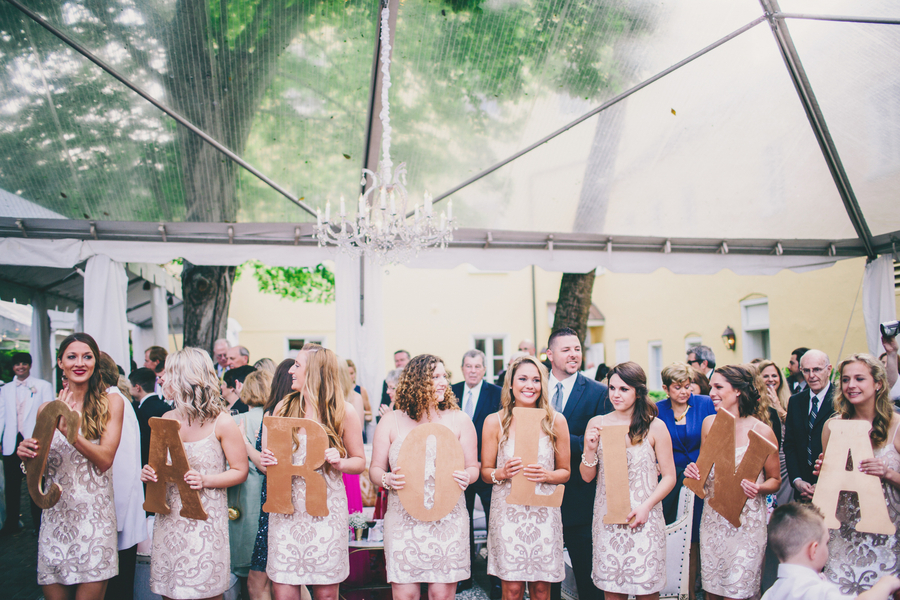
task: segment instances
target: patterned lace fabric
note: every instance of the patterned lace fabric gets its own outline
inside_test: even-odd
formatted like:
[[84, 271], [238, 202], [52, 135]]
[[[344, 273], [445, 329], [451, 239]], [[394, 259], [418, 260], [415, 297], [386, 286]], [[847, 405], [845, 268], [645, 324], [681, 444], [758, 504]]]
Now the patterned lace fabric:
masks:
[[[601, 444], [598, 450], [599, 458], [593, 520], [593, 561], [592, 578], [596, 588], [609, 592], [640, 595], [656, 593], [664, 587], [666, 582], [666, 548], [665, 525], [661, 502], [652, 507], [647, 523], [640, 527], [633, 529], [628, 525], [603, 524], [603, 517], [607, 514], [606, 491]], [[647, 500], [656, 488], [658, 481], [658, 470], [655, 450], [646, 437], [639, 445], [627, 448], [628, 472], [631, 508], [635, 508]]]
[[[269, 514], [268, 556], [266, 570], [270, 579], [277, 583], [291, 585], [328, 585], [343, 582], [349, 575], [349, 512], [342, 474], [324, 466], [316, 471], [323, 475], [326, 483], [326, 501], [329, 513], [326, 517], [313, 517], [306, 512], [306, 480], [301, 477], [292, 477], [292, 500], [295, 512], [289, 515], [274, 513]], [[293, 457], [293, 464], [303, 464], [306, 456], [306, 437], [300, 435], [298, 448]]]
[[60, 584], [67, 585], [103, 581], [111, 578], [118, 574], [117, 527], [111, 469], [103, 473], [68, 442], [58, 430], [53, 434], [45, 475], [45, 490], [54, 482], [61, 486], [61, 496], [56, 504], [42, 513], [38, 544], [37, 580], [39, 585]]
[[[705, 485], [706, 497], [700, 529], [701, 573], [704, 591], [732, 598], [749, 598], [759, 593], [762, 566], [767, 538], [767, 516], [765, 495], [759, 495], [754, 499], [748, 499], [740, 515], [741, 527], [735, 528], [715, 510], [707, 505], [714, 496], [715, 470], [714, 466]], [[735, 464], [739, 465], [749, 445], [736, 448]], [[760, 483], [764, 480], [762, 472], [756, 482]]]
[[[493, 486], [488, 537], [488, 573], [506, 581], [541, 581], [558, 582], [564, 580], [563, 543], [562, 523], [560, 508], [526, 506], [506, 504], [511, 490], [511, 480], [505, 480]], [[542, 434], [539, 441], [538, 462], [549, 471], [555, 470], [554, 449], [548, 436]], [[497, 460], [497, 469], [502, 468], [513, 456], [515, 441], [511, 438], [500, 445]], [[550, 495], [558, 486], [540, 483], [536, 487], [536, 494]]]
[[[458, 502], [448, 515], [438, 521], [425, 522], [415, 519], [407, 513], [395, 492], [390, 492], [384, 523], [384, 539], [387, 581], [391, 583], [454, 583], [470, 577], [469, 521], [465, 505], [465, 494], [460, 494]], [[389, 451], [389, 461], [392, 469], [396, 468], [396, 463], [403, 439], [398, 438], [393, 442]], [[434, 493], [434, 467], [426, 475], [426, 492], [430, 485], [432, 498]], [[426, 458], [426, 465], [434, 465], [434, 457]]]
[[[206, 521], [181, 517], [180, 512], [182, 505], [179, 488], [173, 483], [166, 483], [166, 500], [171, 509], [168, 515], [156, 514], [152, 543], [150, 587], [153, 592], [171, 598], [187, 599], [208, 598], [224, 593], [230, 585], [230, 559], [226, 488], [200, 490], [201, 502], [209, 517]], [[225, 456], [214, 430], [210, 435], [199, 441], [183, 443], [190, 467], [203, 475], [223, 473], [226, 468]]]
[[[856, 493], [844, 492], [840, 493], [836, 517], [842, 523], [839, 530], [831, 530], [829, 544], [829, 561], [824, 570], [826, 577], [840, 588], [841, 593], [850, 596], [855, 596], [867, 590], [884, 575], [900, 576], [900, 490], [889, 483], [881, 482], [890, 519], [897, 529], [893, 536], [857, 532], [854, 528], [859, 519], [859, 506]], [[892, 442], [873, 452], [876, 458], [882, 458], [889, 469], [900, 472], [900, 455]]]

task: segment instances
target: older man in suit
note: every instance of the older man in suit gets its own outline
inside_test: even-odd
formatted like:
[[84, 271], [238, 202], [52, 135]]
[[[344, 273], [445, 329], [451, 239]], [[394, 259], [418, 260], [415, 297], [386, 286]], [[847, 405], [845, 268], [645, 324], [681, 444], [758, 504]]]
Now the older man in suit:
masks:
[[[53, 400], [53, 389], [49, 382], [31, 376], [32, 358], [29, 353], [19, 352], [12, 356], [14, 379], [0, 389], [0, 433], [2, 444], [7, 519], [0, 531], [0, 535], [10, 535], [19, 531], [21, 484], [23, 477], [20, 460], [16, 454], [16, 448], [23, 439], [31, 437], [35, 426], [38, 407], [42, 404]], [[30, 500], [32, 520], [35, 532], [39, 530], [41, 510]]]
[[[556, 410], [564, 415], [569, 426], [572, 476], [566, 486], [561, 510], [562, 514], [564, 542], [570, 557], [580, 600], [601, 600], [602, 594], [593, 584], [591, 576], [592, 566], [592, 536], [591, 532], [596, 482], [585, 483], [578, 474], [584, 448], [584, 435], [587, 423], [594, 416], [612, 412], [613, 408], [609, 400], [607, 386], [586, 377], [580, 373], [583, 356], [581, 342], [576, 332], [569, 328], [562, 328], [553, 332], [549, 339], [547, 353], [551, 366], [548, 388], [552, 404]], [[561, 584], [553, 584], [550, 597], [556, 600], [561, 597]]]
[[800, 367], [808, 387], [790, 397], [785, 423], [783, 445], [786, 464], [790, 480], [795, 491], [794, 498], [800, 501], [811, 501], [818, 477], [813, 474], [813, 466], [822, 450], [822, 432], [825, 423], [834, 412], [832, 401], [833, 387], [830, 382], [832, 367], [826, 354], [819, 350], [808, 350], [801, 358]]
[[[461, 365], [464, 381], [453, 385], [452, 390], [460, 404], [460, 408], [472, 419], [477, 435], [479, 468], [481, 461], [482, 433], [485, 417], [500, 410], [501, 388], [484, 380], [486, 370], [484, 353], [476, 349], [465, 352]], [[470, 521], [470, 545], [474, 557], [474, 541], [473, 514], [476, 494], [480, 498], [485, 512], [486, 523], [489, 517], [492, 487], [479, 478], [465, 490], [466, 503]], [[492, 588], [491, 597], [499, 597], [500, 583], [499, 578], [491, 577]], [[458, 583], [458, 592], [472, 587], [472, 578]]]

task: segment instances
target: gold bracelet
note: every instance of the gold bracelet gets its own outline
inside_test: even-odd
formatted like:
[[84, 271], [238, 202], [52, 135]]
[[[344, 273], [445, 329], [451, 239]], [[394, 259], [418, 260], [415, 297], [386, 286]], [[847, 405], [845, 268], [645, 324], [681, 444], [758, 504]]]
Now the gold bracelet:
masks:
[[583, 453], [581, 461], [583, 465], [589, 468], [593, 468], [596, 467], [599, 461], [599, 456], [595, 455], [595, 459], [590, 463], [586, 461], [586, 457]]
[[382, 488], [388, 491], [392, 490], [393, 488], [389, 485], [387, 484], [386, 479], [388, 473], [386, 471], [382, 476], [381, 480]]
[[499, 485], [501, 482], [496, 479], [495, 474], [496, 473], [496, 469], [493, 469], [490, 475], [492, 481], [495, 485]]

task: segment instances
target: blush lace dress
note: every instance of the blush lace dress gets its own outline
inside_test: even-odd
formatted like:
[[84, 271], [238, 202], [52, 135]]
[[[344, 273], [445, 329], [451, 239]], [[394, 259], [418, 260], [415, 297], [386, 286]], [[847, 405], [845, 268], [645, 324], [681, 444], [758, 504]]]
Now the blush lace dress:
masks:
[[[827, 578], [839, 587], [842, 594], [854, 597], [867, 590], [883, 575], [900, 576], [900, 490], [889, 483], [882, 482], [889, 518], [898, 530], [892, 536], [858, 532], [853, 528], [859, 519], [859, 506], [856, 493], [842, 492], [839, 498], [837, 517], [841, 523], [840, 529], [830, 531], [829, 560], [824, 571]], [[900, 456], [895, 447], [895, 438], [900, 426], [895, 426], [891, 441], [875, 451], [873, 456], [883, 459], [889, 469], [900, 472]]]
[[[156, 514], [152, 543], [150, 587], [153, 592], [169, 598], [188, 599], [208, 598], [224, 593], [230, 586], [230, 555], [226, 488], [205, 488], [200, 491], [201, 502], [208, 515], [207, 521], [185, 518], [180, 515], [182, 504], [179, 490], [174, 483], [166, 483], [166, 501], [172, 510], [168, 515]], [[203, 475], [223, 473], [226, 468], [225, 456], [214, 429], [206, 438], [193, 442], [182, 442], [190, 467]]]
[[57, 429], [52, 438], [45, 474], [45, 491], [53, 482], [61, 486], [61, 497], [54, 506], [42, 512], [38, 543], [37, 581], [39, 585], [59, 584], [70, 585], [108, 580], [118, 574], [117, 527], [111, 469], [103, 473], [71, 444]]
[[[561, 508], [513, 505], [506, 502], [511, 490], [511, 480], [505, 480], [493, 486], [488, 538], [488, 573], [506, 581], [536, 581], [559, 582], [565, 578]], [[538, 462], [549, 471], [555, 470], [555, 456], [550, 437], [541, 433], [538, 449]], [[512, 436], [499, 446], [496, 467], [501, 468], [513, 457], [515, 442]], [[540, 483], [536, 487], [536, 493], [549, 495], [556, 489], [556, 485]]]

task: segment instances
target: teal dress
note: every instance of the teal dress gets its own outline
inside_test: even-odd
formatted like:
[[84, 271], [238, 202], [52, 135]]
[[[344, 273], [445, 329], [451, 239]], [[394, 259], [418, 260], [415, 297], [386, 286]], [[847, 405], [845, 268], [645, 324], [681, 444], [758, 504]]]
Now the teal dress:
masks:
[[[261, 508], [260, 498], [265, 479], [263, 475], [251, 461], [249, 465], [248, 477], [244, 483], [228, 489], [228, 506], [238, 510], [239, 514], [238, 518], [229, 522], [230, 551], [232, 572], [239, 577], [247, 577], [250, 569], [254, 545], [257, 533]], [[253, 407], [246, 413], [234, 416], [236, 421], [245, 420], [247, 432], [256, 432], [260, 430], [263, 417], [263, 407]]]

